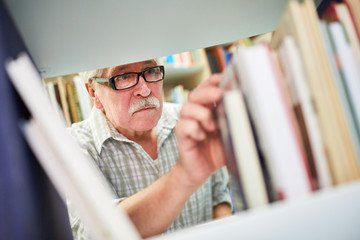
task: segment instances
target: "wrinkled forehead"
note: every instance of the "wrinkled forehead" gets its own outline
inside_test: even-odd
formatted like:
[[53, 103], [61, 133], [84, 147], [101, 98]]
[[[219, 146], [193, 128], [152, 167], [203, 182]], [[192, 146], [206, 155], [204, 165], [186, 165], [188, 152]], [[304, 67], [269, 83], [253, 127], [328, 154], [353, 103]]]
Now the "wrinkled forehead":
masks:
[[143, 61], [139, 62], [116, 66], [103, 69], [102, 77], [107, 77], [107, 78], [120, 74], [127, 72], [137, 72], [142, 71], [147, 68], [152, 67], [157, 65], [157, 62], [153, 59], [151, 60]]

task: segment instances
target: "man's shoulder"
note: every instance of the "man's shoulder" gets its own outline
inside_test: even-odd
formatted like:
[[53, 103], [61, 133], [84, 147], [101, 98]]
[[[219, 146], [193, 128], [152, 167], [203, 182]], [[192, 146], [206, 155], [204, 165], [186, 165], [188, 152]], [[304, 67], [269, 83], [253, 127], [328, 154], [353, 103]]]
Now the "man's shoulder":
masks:
[[68, 132], [79, 142], [86, 142], [91, 141], [92, 137], [92, 131], [91, 129], [89, 120], [88, 119], [80, 122], [74, 123], [73, 123], [71, 127], [68, 128]]

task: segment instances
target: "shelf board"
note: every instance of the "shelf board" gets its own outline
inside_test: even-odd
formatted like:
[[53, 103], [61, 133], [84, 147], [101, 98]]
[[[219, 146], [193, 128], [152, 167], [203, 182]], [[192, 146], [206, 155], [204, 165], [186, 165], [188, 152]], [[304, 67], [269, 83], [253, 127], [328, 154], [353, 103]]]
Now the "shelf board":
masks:
[[355, 182], [344, 185], [316, 192], [311, 195], [298, 200], [278, 202], [261, 209], [245, 211], [232, 216], [196, 226], [170, 234], [152, 238], [153, 240], [208, 239], [206, 240], [219, 239], [235, 240], [240, 239], [287, 239], [298, 240], [307, 239], [360, 239], [360, 230], [359, 226], [360, 218], [360, 182]]
[[75, 1], [69, 0], [55, 1], [41, 0], [35, 1], [13, 0], [3, 0], [37, 66], [42, 73], [43, 78], [65, 75], [82, 71], [124, 64], [159, 57], [234, 41], [274, 30], [288, 1], [284, 0], [271, 1], [267, 0], [234, 0], [212, 1], [201, 0], [197, 1], [187, 0], [174, 2], [165, 0], [145, 1], [118, 1], [108, 0], [98, 1], [92, 0], [86, 1], [86, 7], [83, 1]]
[[166, 68], [165, 70], [164, 89], [165, 92], [171, 91], [170, 90], [178, 85], [182, 85], [187, 89], [192, 89], [196, 87], [203, 79], [203, 75], [204, 67], [200, 65], [196, 64], [189, 67], [183, 68]]
[[166, 67], [165, 70], [165, 77], [171, 81], [173, 79], [182, 79], [187, 78], [200, 73], [203, 69], [203, 67], [199, 65], [191, 65], [193, 66], [185, 67]]

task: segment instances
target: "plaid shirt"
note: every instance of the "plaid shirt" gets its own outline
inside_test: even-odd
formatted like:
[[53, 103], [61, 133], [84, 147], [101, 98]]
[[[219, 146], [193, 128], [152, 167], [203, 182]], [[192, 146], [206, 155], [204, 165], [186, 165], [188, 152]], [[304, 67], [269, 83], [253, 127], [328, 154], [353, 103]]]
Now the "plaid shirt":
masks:
[[[119, 199], [128, 197], [144, 189], [170, 170], [179, 158], [174, 128], [179, 114], [180, 106], [175, 104], [168, 103], [164, 103], [162, 115], [156, 128], [158, 156], [157, 165], [154, 161], [144, 150], [140, 145], [128, 139], [117, 131], [100, 110], [93, 108], [90, 117], [86, 120], [72, 125], [70, 132], [80, 144], [82, 149], [93, 159], [107, 180], [116, 195]], [[228, 179], [224, 167], [213, 174], [190, 198], [187, 202], [181, 213], [178, 217], [168, 229], [167, 232], [173, 231], [205, 222], [212, 219], [213, 207], [220, 203], [225, 202], [231, 204], [230, 194], [227, 187]], [[72, 222], [73, 231], [79, 228], [76, 223]]]

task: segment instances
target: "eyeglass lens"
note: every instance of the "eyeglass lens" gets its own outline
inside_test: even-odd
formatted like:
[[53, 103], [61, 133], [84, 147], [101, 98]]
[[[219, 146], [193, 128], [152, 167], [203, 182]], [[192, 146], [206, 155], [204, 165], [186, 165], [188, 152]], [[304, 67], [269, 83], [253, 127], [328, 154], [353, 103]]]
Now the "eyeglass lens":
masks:
[[[137, 84], [137, 79], [140, 74], [134, 73], [125, 73], [114, 77], [114, 82], [116, 89], [120, 89], [129, 88]], [[159, 80], [163, 79], [163, 72], [161, 71], [161, 67], [154, 67], [143, 71], [143, 77], [144, 77], [146, 81], [151, 82], [159, 81]]]

